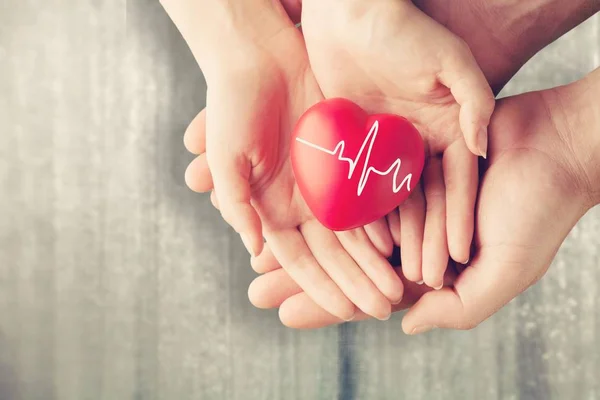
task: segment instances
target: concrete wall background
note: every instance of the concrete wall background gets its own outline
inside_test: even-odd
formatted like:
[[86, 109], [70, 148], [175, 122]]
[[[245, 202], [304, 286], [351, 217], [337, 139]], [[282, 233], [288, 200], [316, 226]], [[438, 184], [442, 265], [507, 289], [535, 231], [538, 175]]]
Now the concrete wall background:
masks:
[[[298, 333], [280, 326], [276, 313], [256, 310], [247, 302], [246, 289], [253, 276], [244, 248], [211, 207], [208, 197], [194, 194], [185, 187], [182, 174], [191, 157], [182, 145], [182, 134], [188, 122], [203, 106], [206, 85], [190, 54], [157, 1], [2, 0], [0, 8], [0, 399], [109, 399], [276, 399], [600, 399], [600, 352], [596, 345], [600, 337], [600, 209], [592, 210], [573, 231], [545, 279], [477, 329], [470, 332], [437, 332], [413, 338], [402, 335], [398, 316], [387, 323], [369, 322]], [[554, 86], [575, 80], [600, 65], [600, 19], [598, 15], [535, 57], [506, 88], [506, 94]]]

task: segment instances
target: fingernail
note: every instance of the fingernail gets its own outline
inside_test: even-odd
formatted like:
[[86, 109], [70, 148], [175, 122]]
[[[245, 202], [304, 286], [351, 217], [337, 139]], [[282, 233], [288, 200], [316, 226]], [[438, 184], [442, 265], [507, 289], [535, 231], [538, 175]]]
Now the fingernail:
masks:
[[402, 302], [402, 298], [400, 298], [400, 299], [394, 302], [392, 302], [392, 305], [397, 305], [401, 303]]
[[432, 288], [435, 290], [438, 291], [442, 289], [443, 287], [443, 282], [440, 286]]
[[250, 244], [250, 241], [248, 236], [244, 233], [240, 234], [242, 241], [247, 250], [253, 258], [254, 257], [256, 256]]
[[343, 320], [346, 322], [351, 322], [356, 318], [356, 314], [353, 315], [353, 316], [348, 319]]
[[419, 326], [413, 329], [410, 334], [413, 335], [425, 333], [434, 329], [436, 329], [439, 327], [432, 325], [422, 325], [424, 326]]
[[423, 282], [425, 281], [421, 280], [415, 283], [418, 285], [422, 285], [425, 283]]
[[385, 317], [381, 318], [378, 317], [379, 320], [382, 321], [388, 321], [391, 317], [391, 313], [389, 314]]
[[483, 128], [479, 131], [477, 140], [478, 144], [478, 149], [481, 156], [485, 159], [487, 159], [488, 136], [487, 130], [486, 128]]

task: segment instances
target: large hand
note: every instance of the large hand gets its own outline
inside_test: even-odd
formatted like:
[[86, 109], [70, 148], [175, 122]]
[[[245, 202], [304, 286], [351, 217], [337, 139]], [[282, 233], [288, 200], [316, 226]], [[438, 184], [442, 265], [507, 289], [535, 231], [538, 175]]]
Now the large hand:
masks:
[[[376, 231], [388, 232], [384, 222], [376, 223], [369, 234], [363, 229], [339, 233], [328, 231], [310, 213], [300, 195], [294, 180], [289, 159], [290, 136], [292, 128], [302, 113], [322, 97], [309, 66], [302, 36], [280, 8], [267, 8], [259, 14], [264, 28], [237, 47], [233, 62], [207, 76], [208, 88], [206, 112], [201, 112], [191, 125], [186, 135], [186, 145], [199, 156], [187, 171], [187, 183], [198, 192], [214, 189], [215, 199], [225, 220], [240, 233], [250, 251], [255, 254], [260, 252], [263, 234], [271, 246], [253, 261], [258, 265], [275, 256], [294, 279], [314, 301], [341, 319], [350, 320], [355, 314], [354, 304], [368, 314], [381, 319], [389, 318], [392, 303], [397, 303], [402, 297], [402, 283], [381, 253], [391, 252], [391, 238], [377, 249], [369, 238], [377, 237]], [[261, 32], [269, 32], [264, 36], [256, 36]], [[194, 38], [187, 38], [192, 47]]]
[[[580, 218], [598, 202], [599, 174], [597, 157], [600, 141], [596, 133], [600, 127], [600, 115], [597, 106], [590, 106], [589, 101], [598, 102], [588, 93], [597, 93], [600, 88], [600, 69], [594, 75], [570, 87], [534, 93], [508, 99], [500, 103], [490, 126], [490, 151], [489, 166], [482, 180], [477, 215], [476, 254], [471, 264], [456, 280], [454, 288], [424, 295], [403, 319], [403, 328], [406, 333], [420, 333], [435, 327], [461, 329], [470, 329], [482, 322], [544, 275], [565, 237]], [[595, 166], [589, 169], [589, 159]]]
[[[600, 113], [587, 103], [600, 88], [600, 69], [586, 80], [567, 87], [505, 99], [498, 103], [490, 128], [489, 166], [482, 181], [477, 215], [476, 254], [471, 264], [457, 279], [453, 288], [446, 288], [438, 292], [426, 293], [404, 318], [403, 327], [408, 334], [422, 332], [434, 326], [465, 329], [474, 327], [540, 278], [546, 271], [560, 245], [569, 231], [590, 206], [600, 201], [600, 163], [597, 156], [600, 151], [600, 136], [591, 141], [586, 139], [586, 130], [593, 135], [592, 128], [600, 129]], [[278, 270], [257, 278], [251, 287], [251, 295], [256, 304], [274, 306], [281, 304], [280, 312], [283, 322], [292, 327], [319, 327], [341, 322], [317, 306], [294, 287], [272, 294], [265, 288], [289, 282], [284, 272]]]

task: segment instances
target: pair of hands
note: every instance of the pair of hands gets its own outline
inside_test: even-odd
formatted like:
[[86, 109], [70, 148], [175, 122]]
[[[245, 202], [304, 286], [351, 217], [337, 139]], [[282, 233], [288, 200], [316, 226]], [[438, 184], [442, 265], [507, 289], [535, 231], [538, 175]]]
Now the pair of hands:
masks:
[[[213, 198], [228, 222], [245, 236], [245, 242], [252, 252], [260, 252], [263, 239], [254, 234], [262, 229], [269, 245], [252, 263], [256, 270], [269, 273], [258, 279], [251, 288], [251, 297], [256, 305], [281, 307], [282, 320], [292, 326], [318, 326], [356, 317], [353, 302], [365, 313], [383, 319], [389, 318], [392, 303], [397, 303], [402, 297], [402, 282], [385, 261], [393, 238], [403, 248], [403, 273], [416, 282], [424, 275], [429, 286], [439, 287], [448, 260], [448, 248], [453, 258], [464, 262], [468, 257], [473, 225], [472, 215], [477, 183], [477, 159], [468, 152], [458, 122], [461, 115], [462, 129], [473, 144], [488, 111], [473, 113], [460, 88], [484, 87], [465, 79], [452, 80], [465, 65], [469, 55], [457, 58], [456, 53], [468, 51], [461, 42], [427, 19], [411, 27], [406, 18], [417, 9], [394, 8], [397, 2], [381, 1], [368, 13], [357, 19], [349, 12], [330, 24], [319, 21], [328, 2], [305, 4], [305, 18], [303, 28], [316, 78], [310, 67], [302, 36], [276, 7], [260, 15], [268, 35], [248, 44], [243, 53], [252, 56], [243, 68], [208, 79], [207, 114], [201, 113], [186, 133], [186, 144], [190, 150], [200, 155], [188, 169], [187, 182], [194, 190], [203, 191], [214, 189]], [[295, 186], [288, 159], [289, 136], [295, 122], [305, 109], [322, 98], [321, 88], [327, 96], [343, 96], [356, 101], [368, 110], [386, 111], [408, 116], [415, 121], [424, 134], [430, 151], [431, 161], [425, 175], [425, 195], [418, 200], [409, 202], [398, 216], [390, 216], [391, 225], [403, 227], [390, 234], [385, 220], [353, 232], [333, 233], [320, 226], [306, 208]], [[471, 325], [505, 301], [507, 294], [491, 299], [490, 284], [500, 291], [515, 286], [510, 282], [500, 288], [496, 283], [498, 275], [494, 268], [474, 268], [487, 263], [479, 255], [457, 281], [455, 287], [426, 295], [407, 316], [405, 330], [415, 332], [431, 325], [460, 327]], [[415, 300], [426, 289], [408, 283], [403, 304]], [[360, 30], [353, 36], [348, 23], [363, 24], [373, 36], [366, 40]], [[390, 83], [400, 69], [397, 65], [409, 66], [401, 71], [407, 85], [397, 86]], [[490, 306], [475, 310], [465, 307], [483, 296]], [[427, 58], [440, 40], [451, 50]], [[479, 238], [477, 246], [495, 246], [492, 233]], [[403, 29], [416, 35], [412, 40], [394, 40], [405, 35]], [[480, 214], [484, 209], [485, 180], [482, 186]], [[452, 94], [440, 82], [449, 85], [459, 82]], [[319, 38], [332, 39], [319, 46]], [[331, 32], [319, 33], [323, 27], [330, 27]], [[462, 111], [455, 101], [463, 98]], [[504, 258], [499, 258], [494, 265], [502, 265]], [[419, 30], [419, 24], [426, 26], [425, 32]], [[480, 224], [479, 236], [486, 232]], [[473, 82], [478, 82], [476, 69]], [[425, 58], [429, 65], [420, 64]]]

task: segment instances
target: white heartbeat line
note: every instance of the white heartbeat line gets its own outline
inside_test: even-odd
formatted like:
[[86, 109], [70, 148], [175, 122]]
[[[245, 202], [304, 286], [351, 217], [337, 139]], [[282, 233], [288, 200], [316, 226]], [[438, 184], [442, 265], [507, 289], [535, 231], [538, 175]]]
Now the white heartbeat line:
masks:
[[375, 121], [364, 141], [355, 159], [344, 157], [345, 143], [343, 140], [338, 143], [332, 151], [300, 138], [296, 138], [297, 141], [308, 146], [330, 155], [337, 155], [337, 160], [349, 163], [349, 170], [348, 179], [351, 179], [354, 174], [357, 165], [368, 143], [368, 148], [357, 190], [357, 195], [361, 196], [371, 173], [374, 173], [381, 176], [385, 176], [395, 170], [393, 177], [393, 192], [398, 193], [405, 184], [409, 193], [411, 190], [411, 185], [412, 173], [408, 174], [399, 185], [397, 184], [399, 171], [402, 163], [400, 158], [396, 159], [392, 165], [385, 171], [381, 171], [369, 165], [372, 149], [376, 140], [379, 127], [379, 122]]

